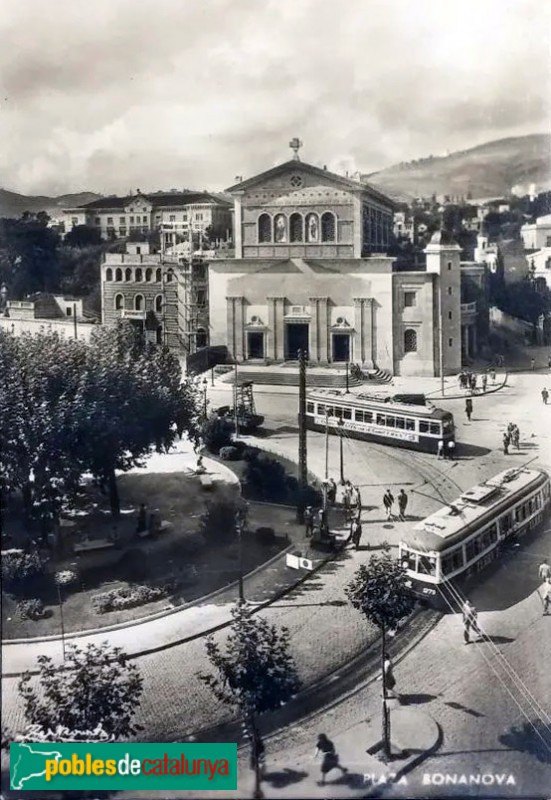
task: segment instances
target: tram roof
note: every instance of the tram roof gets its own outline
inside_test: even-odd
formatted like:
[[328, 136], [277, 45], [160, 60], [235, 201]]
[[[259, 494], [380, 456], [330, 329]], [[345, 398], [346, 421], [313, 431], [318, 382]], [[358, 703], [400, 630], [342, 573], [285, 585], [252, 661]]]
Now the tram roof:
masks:
[[330, 402], [345, 406], [364, 407], [377, 407], [382, 411], [400, 413], [411, 416], [420, 416], [438, 419], [450, 415], [448, 411], [438, 408], [429, 401], [424, 405], [394, 401], [393, 395], [387, 394], [373, 395], [363, 392], [353, 393], [338, 389], [315, 389], [307, 391], [307, 399], [326, 403]]
[[462, 493], [459, 498], [452, 503], [442, 508], [416, 525], [408, 536], [403, 539], [403, 544], [422, 551], [442, 551], [460, 542], [466, 534], [469, 527], [476, 528], [476, 523], [491, 521], [492, 517], [506, 505], [508, 500], [513, 500], [515, 496], [522, 497], [523, 493], [548, 478], [547, 473], [542, 470], [521, 467], [504, 471], [492, 478]]

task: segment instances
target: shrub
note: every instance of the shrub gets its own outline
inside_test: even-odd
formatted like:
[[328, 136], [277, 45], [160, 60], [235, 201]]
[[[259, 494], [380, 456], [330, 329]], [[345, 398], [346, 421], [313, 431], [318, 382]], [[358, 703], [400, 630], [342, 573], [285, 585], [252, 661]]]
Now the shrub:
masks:
[[230, 420], [223, 417], [212, 416], [205, 421], [201, 427], [200, 435], [206, 449], [213, 454], [218, 454], [221, 448], [227, 447], [232, 445], [232, 436], [234, 428], [233, 424]]
[[252, 462], [257, 459], [259, 454], [259, 450], [255, 448], [249, 447], [245, 447], [242, 452], [241, 456], [244, 461], [248, 462]]
[[17, 549], [2, 551], [1, 558], [1, 570], [2, 580], [8, 589], [15, 590], [24, 591], [40, 576], [44, 574], [45, 570], [45, 562], [37, 552], [28, 553]]
[[101, 614], [111, 611], [123, 610], [140, 606], [167, 596], [169, 592], [169, 587], [152, 587], [144, 585], [131, 585], [99, 594], [92, 598], [92, 605], [95, 612]]
[[78, 574], [73, 570], [68, 569], [66, 570], [62, 570], [55, 573], [55, 579], [56, 583], [60, 586], [66, 586], [70, 585], [74, 583], [78, 580]]
[[233, 461], [238, 459], [240, 454], [238, 448], [234, 446], [225, 446], [220, 449], [219, 453], [220, 459], [226, 460]]
[[244, 482], [246, 487], [256, 495], [268, 500], [279, 500], [285, 497], [287, 493], [286, 474], [285, 469], [279, 461], [264, 454], [260, 454], [255, 460], [247, 462], [244, 474]]
[[200, 519], [199, 531], [205, 540], [217, 544], [226, 544], [232, 541], [236, 535], [236, 518], [237, 504], [235, 499], [227, 497], [222, 497], [207, 504], [206, 508]]
[[28, 619], [35, 620], [39, 619], [45, 616], [45, 611], [43, 602], [37, 598], [31, 598], [19, 602], [16, 607], [16, 612], [22, 620]]
[[255, 533], [255, 540], [262, 545], [270, 545], [274, 543], [276, 539], [276, 535], [274, 529], [270, 527], [259, 527]]

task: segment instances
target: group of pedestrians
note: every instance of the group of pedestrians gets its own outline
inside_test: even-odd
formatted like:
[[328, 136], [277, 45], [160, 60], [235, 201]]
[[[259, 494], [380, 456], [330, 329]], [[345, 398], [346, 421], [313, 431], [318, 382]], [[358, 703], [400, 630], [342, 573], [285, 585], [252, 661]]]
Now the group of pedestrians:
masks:
[[438, 459], [449, 459], [454, 460], [455, 452], [455, 442], [453, 439], [449, 439], [446, 446], [444, 440], [438, 440]]
[[479, 387], [482, 392], [486, 392], [489, 378], [491, 378], [493, 385], [496, 381], [496, 370], [493, 368], [483, 372], [478, 376], [477, 374], [467, 370], [461, 371], [458, 376], [459, 389], [469, 390], [474, 393]]
[[[406, 511], [408, 503], [408, 496], [402, 487], [397, 498], [398, 511], [397, 518], [401, 521], [405, 521], [406, 517]], [[387, 520], [392, 520], [396, 518], [393, 510], [395, 499], [390, 489], [387, 489], [383, 497], [383, 503], [387, 516]]]
[[514, 446], [518, 451], [520, 448], [520, 432], [518, 426], [514, 423], [509, 423], [507, 429], [503, 435], [503, 449], [504, 455], [508, 455], [510, 446]]

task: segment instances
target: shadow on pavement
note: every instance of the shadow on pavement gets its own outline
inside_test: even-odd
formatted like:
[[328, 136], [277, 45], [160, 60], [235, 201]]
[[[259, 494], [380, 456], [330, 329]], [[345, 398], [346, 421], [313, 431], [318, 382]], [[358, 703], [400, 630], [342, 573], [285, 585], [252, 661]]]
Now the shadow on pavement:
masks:
[[350, 788], [357, 788], [365, 786], [365, 783], [363, 774], [352, 772], [347, 772], [336, 779], [327, 781], [327, 786], [337, 785], [340, 786], [346, 786]]
[[281, 769], [283, 770], [265, 773], [263, 777], [263, 782], [270, 784], [273, 788], [280, 789], [298, 783], [308, 777], [308, 773], [288, 768]]
[[539, 718], [535, 718], [516, 726], [512, 726], [508, 733], [504, 734], [499, 737], [499, 742], [511, 749], [526, 753], [534, 757], [541, 763], [551, 764], [551, 729]]
[[411, 705], [422, 704], [430, 702], [436, 699], [437, 696], [429, 694], [417, 693], [419, 694], [400, 694], [400, 699], [401, 705]]
[[453, 701], [444, 701], [443, 704], [453, 709], [461, 711], [470, 715], [477, 718], [485, 716], [485, 715], [473, 709], [467, 707], [460, 703]]
[[[477, 457], [487, 455], [491, 450], [487, 448], [471, 444], [459, 442], [457, 446], [457, 455], [456, 453], [457, 460], [461, 460], [461, 458], [468, 457]], [[482, 420], [476, 420], [479, 421], [484, 421]]]

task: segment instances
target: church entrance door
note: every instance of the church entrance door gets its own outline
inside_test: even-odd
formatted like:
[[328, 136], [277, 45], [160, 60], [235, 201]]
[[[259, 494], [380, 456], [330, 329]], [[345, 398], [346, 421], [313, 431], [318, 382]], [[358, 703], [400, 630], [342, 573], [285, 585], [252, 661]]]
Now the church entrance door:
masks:
[[304, 352], [308, 352], [309, 342], [309, 323], [287, 323], [285, 326], [286, 330], [285, 335], [285, 360], [297, 360], [299, 350], [303, 350]]
[[332, 362], [350, 362], [350, 334], [346, 333], [333, 333], [332, 338]]

